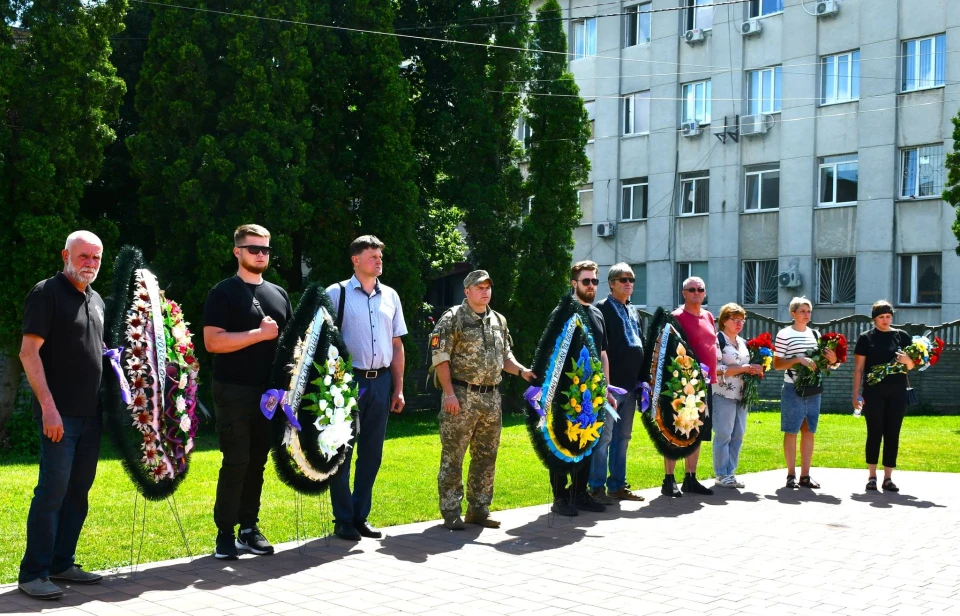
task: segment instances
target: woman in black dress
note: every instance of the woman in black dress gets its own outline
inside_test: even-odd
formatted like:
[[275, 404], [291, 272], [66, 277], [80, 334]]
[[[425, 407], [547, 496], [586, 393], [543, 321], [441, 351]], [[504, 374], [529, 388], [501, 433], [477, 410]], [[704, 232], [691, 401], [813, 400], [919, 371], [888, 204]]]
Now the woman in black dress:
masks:
[[[887, 300], [880, 300], [872, 306], [872, 316], [875, 327], [859, 336], [855, 349], [855, 363], [853, 383], [853, 405], [855, 409], [862, 407], [867, 426], [866, 461], [870, 472], [866, 490], [877, 490], [877, 466], [882, 440], [883, 452], [884, 480], [881, 487], [886, 491], [897, 492], [898, 488], [891, 479], [892, 472], [896, 465], [900, 431], [907, 406], [907, 378], [905, 374], [891, 374], [875, 385], [865, 384], [864, 377], [872, 367], [895, 360], [905, 365], [908, 371], [914, 369], [914, 363], [903, 350], [912, 343], [912, 337], [903, 330], [892, 329], [893, 307]], [[862, 384], [862, 404], [859, 399]]]

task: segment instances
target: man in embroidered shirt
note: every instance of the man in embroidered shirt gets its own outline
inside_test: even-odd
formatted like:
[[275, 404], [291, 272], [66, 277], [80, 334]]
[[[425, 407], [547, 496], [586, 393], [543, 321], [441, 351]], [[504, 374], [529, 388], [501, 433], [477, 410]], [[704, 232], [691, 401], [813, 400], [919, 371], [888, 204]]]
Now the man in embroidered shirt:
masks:
[[642, 338], [643, 330], [636, 310], [630, 303], [635, 281], [635, 274], [627, 263], [619, 263], [612, 266], [607, 274], [611, 295], [597, 303], [606, 326], [611, 385], [624, 389], [628, 393], [621, 395], [614, 394], [620, 419], [612, 424], [612, 428], [602, 431], [600, 441], [594, 449], [590, 459], [591, 468], [589, 480], [590, 494], [602, 504], [612, 504], [612, 499], [642, 501], [643, 497], [632, 492], [626, 480], [627, 449], [631, 438], [637, 403], [637, 383], [646, 378], [640, 378], [644, 355]]
[[[682, 328], [688, 342], [699, 361], [708, 367], [710, 381], [706, 398], [708, 406], [712, 397], [712, 384], [716, 383], [717, 349], [717, 336], [713, 315], [702, 307], [706, 292], [705, 282], [700, 277], [690, 277], [683, 282], [682, 289], [684, 304], [671, 312]], [[702, 485], [696, 478], [696, 471], [700, 450], [700, 443], [712, 439], [712, 421], [709, 406], [697, 436], [698, 441], [694, 450], [685, 460], [686, 473], [682, 486], [684, 492], [707, 495], [713, 495], [713, 490]], [[683, 495], [674, 478], [676, 461], [664, 457], [665, 469], [665, 476], [661, 491], [664, 495], [678, 497]]]
[[354, 372], [359, 388], [365, 391], [358, 404], [359, 430], [355, 445], [357, 460], [353, 492], [350, 488], [351, 461], [354, 449], [348, 449], [344, 462], [329, 485], [335, 524], [335, 534], [342, 539], [356, 541], [362, 537], [381, 538], [383, 533], [367, 522], [372, 506], [372, 490], [380, 467], [388, 414], [401, 412], [405, 403], [403, 393], [404, 351], [401, 337], [407, 334], [400, 298], [395, 290], [379, 281], [383, 268], [383, 243], [373, 235], [363, 235], [350, 244], [350, 256], [355, 276], [327, 288], [335, 309], [343, 338], [350, 353]]

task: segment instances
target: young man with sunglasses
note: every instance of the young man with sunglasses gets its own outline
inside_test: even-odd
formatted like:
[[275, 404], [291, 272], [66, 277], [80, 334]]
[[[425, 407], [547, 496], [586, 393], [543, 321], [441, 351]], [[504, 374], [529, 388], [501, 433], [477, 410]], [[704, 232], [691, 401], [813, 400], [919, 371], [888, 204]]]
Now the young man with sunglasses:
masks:
[[603, 316], [607, 332], [610, 384], [627, 391], [623, 396], [614, 394], [620, 419], [609, 428], [602, 431], [600, 440], [591, 456], [589, 483], [590, 493], [593, 498], [604, 504], [612, 504], [614, 499], [619, 500], [642, 501], [643, 497], [632, 492], [626, 480], [627, 449], [631, 438], [637, 403], [637, 385], [640, 379], [644, 356], [643, 341], [643, 328], [636, 310], [629, 302], [634, 289], [635, 275], [628, 263], [617, 263], [611, 267], [608, 273], [608, 283], [611, 291], [608, 297], [598, 302], [597, 306]]
[[[700, 277], [690, 277], [683, 281], [682, 290], [684, 304], [671, 312], [683, 329], [687, 342], [700, 362], [708, 367], [710, 380], [706, 398], [709, 405], [712, 398], [712, 384], [716, 384], [717, 352], [717, 335], [713, 315], [702, 307], [706, 294], [705, 282]], [[706, 495], [713, 495], [713, 490], [702, 485], [695, 479], [700, 450], [700, 442], [712, 440], [712, 419], [709, 410], [703, 417], [703, 423], [698, 433], [696, 448], [685, 459], [686, 474], [682, 486], [683, 492]], [[677, 485], [674, 474], [677, 461], [664, 457], [665, 475], [661, 491], [663, 495], [675, 497], [682, 496], [681, 488]]]
[[[214, 556], [219, 559], [236, 560], [239, 548], [260, 555], [273, 554], [274, 548], [257, 527], [264, 471], [270, 447], [270, 424], [260, 409], [260, 399], [267, 387], [276, 349], [279, 332], [292, 317], [291, 303], [285, 289], [262, 279], [270, 258], [270, 234], [263, 226], [248, 224], [235, 229], [233, 253], [238, 262], [238, 274], [220, 282], [208, 293], [204, 313], [204, 343], [207, 351], [213, 354], [213, 396], [220, 450], [223, 456], [217, 487], [214, 518], [218, 531]], [[239, 525], [239, 535], [235, 537], [234, 530]]]

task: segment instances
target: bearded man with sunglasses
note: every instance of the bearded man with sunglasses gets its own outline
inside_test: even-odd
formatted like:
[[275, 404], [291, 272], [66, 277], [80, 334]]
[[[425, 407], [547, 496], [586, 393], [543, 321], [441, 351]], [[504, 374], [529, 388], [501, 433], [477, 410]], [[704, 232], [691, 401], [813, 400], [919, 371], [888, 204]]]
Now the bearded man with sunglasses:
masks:
[[[260, 555], [273, 554], [274, 548], [257, 527], [264, 472], [270, 448], [270, 424], [260, 409], [260, 399], [267, 387], [276, 349], [279, 332], [292, 317], [291, 303], [285, 289], [262, 279], [270, 258], [270, 233], [263, 226], [248, 224], [235, 229], [233, 253], [238, 262], [238, 274], [220, 282], [208, 293], [204, 313], [204, 345], [213, 356], [213, 394], [219, 445], [223, 458], [218, 480], [214, 516], [218, 532], [214, 556], [219, 559], [236, 560], [239, 548]], [[241, 530], [235, 538], [234, 530], [238, 524]]]

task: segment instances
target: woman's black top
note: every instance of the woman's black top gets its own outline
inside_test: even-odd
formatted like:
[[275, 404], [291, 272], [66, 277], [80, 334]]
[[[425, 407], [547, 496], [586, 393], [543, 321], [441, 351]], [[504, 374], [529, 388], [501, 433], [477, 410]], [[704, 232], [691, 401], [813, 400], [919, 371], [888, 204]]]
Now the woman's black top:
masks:
[[881, 382], [873, 386], [867, 384], [866, 377], [872, 367], [895, 361], [897, 349], [903, 350], [912, 343], [912, 337], [904, 331], [893, 329], [883, 332], [874, 327], [860, 335], [855, 346], [854, 354], [865, 357], [864, 388], [876, 391], [887, 391], [902, 390], [907, 387], [907, 380], [905, 374], [894, 374], [886, 376]]

